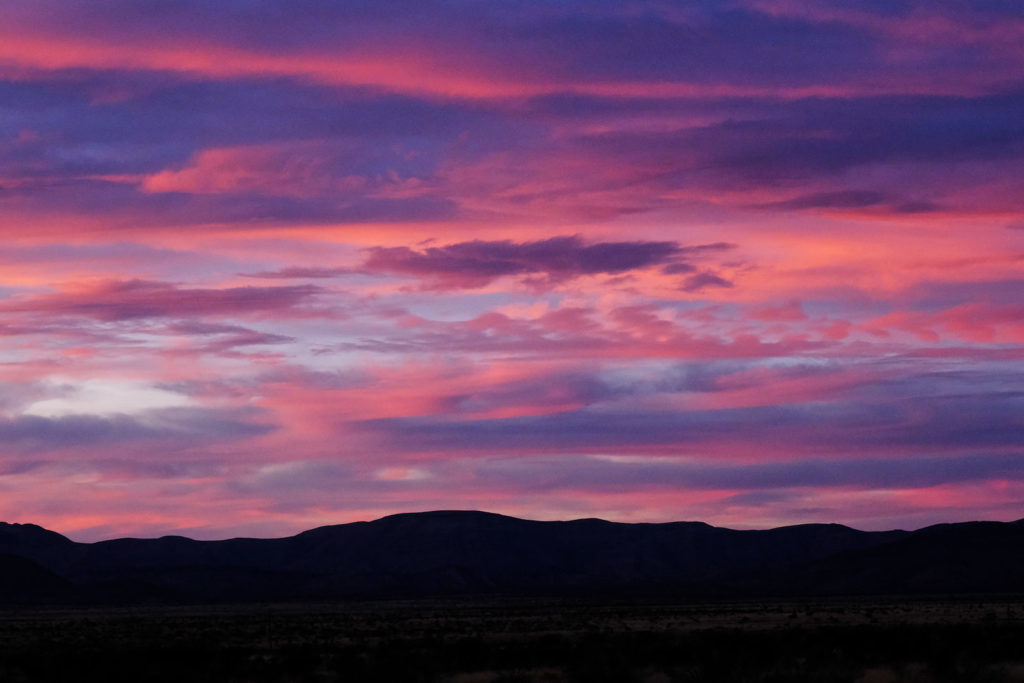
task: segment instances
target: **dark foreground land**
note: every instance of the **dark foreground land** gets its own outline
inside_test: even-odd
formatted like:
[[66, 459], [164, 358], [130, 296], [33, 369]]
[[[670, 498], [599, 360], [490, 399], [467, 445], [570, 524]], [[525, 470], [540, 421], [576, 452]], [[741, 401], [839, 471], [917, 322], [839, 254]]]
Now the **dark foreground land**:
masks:
[[955, 681], [999, 682], [1024, 681], [1024, 599], [897, 599], [660, 604], [532, 601], [485, 602], [433, 601], [309, 605], [14, 609], [0, 611], [0, 681], [217, 681], [389, 681], [446, 681], [451, 683], [601, 681], [661, 683], [671, 681], [845, 681], [865, 683]]

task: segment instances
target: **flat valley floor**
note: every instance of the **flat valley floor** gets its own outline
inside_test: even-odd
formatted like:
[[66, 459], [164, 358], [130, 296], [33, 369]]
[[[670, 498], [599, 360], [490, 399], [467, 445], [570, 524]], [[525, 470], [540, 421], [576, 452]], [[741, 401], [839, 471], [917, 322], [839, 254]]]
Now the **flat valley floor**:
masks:
[[297, 605], [164, 606], [58, 609], [0, 608], [0, 682], [40, 681], [245, 682], [437, 681], [446, 683], [581, 682], [599, 681], [661, 683], [675, 681], [772, 682], [803, 681], [875, 683], [969, 681], [992, 683], [1024, 682], [1024, 597], [1000, 599], [896, 599], [687, 603], [552, 601], [432, 601]]

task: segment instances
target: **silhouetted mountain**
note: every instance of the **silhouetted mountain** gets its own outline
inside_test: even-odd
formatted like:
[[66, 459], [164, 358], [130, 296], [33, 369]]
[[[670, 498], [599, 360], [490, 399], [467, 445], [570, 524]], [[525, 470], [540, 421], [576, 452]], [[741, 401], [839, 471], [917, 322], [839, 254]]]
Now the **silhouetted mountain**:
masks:
[[62, 571], [61, 560], [69, 555], [76, 544], [69, 539], [57, 533], [33, 524], [12, 524], [0, 522], [0, 552], [32, 558], [44, 565], [58, 568], [57, 571]]
[[[41, 601], [146, 601], [319, 599], [326, 598], [515, 595], [660, 595], [687, 596], [854, 595], [885, 593], [938, 593], [1024, 592], [1024, 521], [1011, 523], [983, 522], [934, 526], [917, 531], [862, 532], [836, 524], [804, 525], [760, 531], [735, 531], [696, 522], [625, 524], [593, 519], [558, 522], [529, 521], [490, 513], [466, 511], [441, 511], [392, 515], [375, 521], [316, 528], [288, 538], [197, 541], [177, 536], [78, 543], [34, 525], [0, 525], [0, 554], [0, 577], [13, 586], [38, 586], [23, 593]], [[0, 594], [8, 602], [15, 589]]]
[[0, 558], [0, 604], [47, 604], [67, 602], [76, 598], [76, 591], [72, 583], [59, 577], [28, 558], [3, 554]]
[[790, 590], [804, 585], [809, 593], [832, 594], [1008, 593], [1024, 592], [1024, 520], [1010, 523], [980, 522], [935, 525], [875, 547], [845, 551], [801, 567], [789, 575]]

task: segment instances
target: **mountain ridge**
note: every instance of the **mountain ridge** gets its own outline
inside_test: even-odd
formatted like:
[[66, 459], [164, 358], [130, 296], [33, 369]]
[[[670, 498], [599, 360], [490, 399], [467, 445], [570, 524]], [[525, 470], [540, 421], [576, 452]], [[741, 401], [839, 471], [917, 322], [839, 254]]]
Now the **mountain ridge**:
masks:
[[805, 524], [760, 530], [734, 530], [697, 522], [628, 523], [589, 518], [565, 521], [528, 520], [479, 510], [439, 510], [390, 515], [371, 521], [316, 527], [288, 537], [197, 540], [174, 534], [155, 538], [121, 538], [88, 543], [76, 542], [37, 525], [0, 523], [0, 576], [10, 574], [25, 589], [0, 590], [0, 602], [36, 602], [243, 601], [478, 596], [634, 596], [694, 598], [955, 593], [1024, 593], [1024, 521], [938, 524], [913, 531], [861, 531], [838, 523]]

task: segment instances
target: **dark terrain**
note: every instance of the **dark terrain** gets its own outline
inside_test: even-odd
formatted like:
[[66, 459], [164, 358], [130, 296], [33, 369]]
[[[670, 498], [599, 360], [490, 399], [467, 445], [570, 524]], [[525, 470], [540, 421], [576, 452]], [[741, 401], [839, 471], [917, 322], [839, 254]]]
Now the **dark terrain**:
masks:
[[81, 681], [168, 683], [303, 683], [352, 681], [466, 683], [646, 683], [701, 682], [941, 683], [948, 682], [1021, 683], [1024, 679], [1024, 603], [1012, 600], [813, 600], [670, 603], [637, 601], [515, 600], [473, 602], [449, 600], [185, 607], [164, 606], [0, 611], [0, 681], [62, 683]]
[[394, 515], [377, 520], [317, 528], [288, 538], [197, 541], [177, 536], [78, 543], [32, 524], [0, 524], [0, 601], [6, 604], [39, 605], [229, 602], [448, 597], [725, 598], [902, 595], [1024, 594], [1024, 520], [1010, 523], [978, 522], [934, 526], [916, 531], [863, 532], [839, 525], [803, 525], [760, 531], [735, 531], [700, 523], [626, 524], [587, 519], [565, 522], [537, 522], [480, 512], [445, 511]]
[[570, 682], [668, 683], [673, 681], [908, 683], [1024, 683], [1024, 522], [938, 525], [917, 531], [863, 532], [837, 525], [806, 525], [762, 531], [733, 531], [700, 523], [618, 524], [592, 519], [567, 522], [534, 522], [480, 512], [434, 512], [391, 516], [376, 521], [319, 528], [289, 538], [196, 541], [180, 537], [78, 543], [34, 525], [0, 524], [0, 681], [308, 682], [361, 681], [465, 683]]

